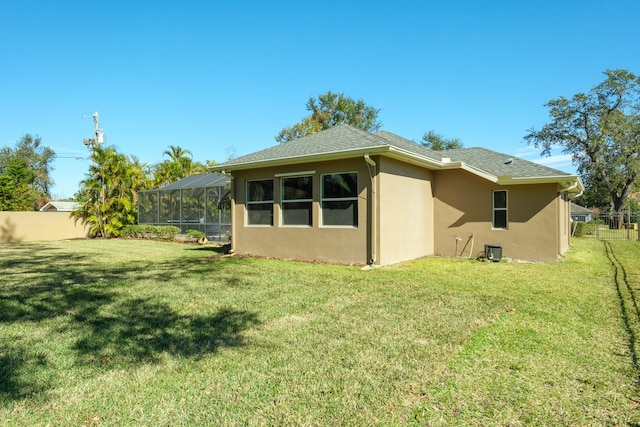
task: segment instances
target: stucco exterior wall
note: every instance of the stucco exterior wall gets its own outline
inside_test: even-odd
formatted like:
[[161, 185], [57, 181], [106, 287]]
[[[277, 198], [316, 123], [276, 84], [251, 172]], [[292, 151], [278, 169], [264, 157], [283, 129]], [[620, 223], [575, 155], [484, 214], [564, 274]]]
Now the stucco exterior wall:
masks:
[[[484, 244], [501, 244], [504, 257], [535, 261], [558, 261], [559, 252], [563, 249], [559, 242], [561, 229], [559, 218], [565, 211], [559, 205], [558, 189], [557, 184], [500, 186], [482, 179], [462, 170], [437, 171], [434, 178], [435, 214], [434, 230], [435, 234], [435, 253], [439, 255], [455, 256], [456, 237], [461, 239], [458, 243], [458, 254], [466, 246], [463, 256], [469, 256], [470, 246], [470, 236], [474, 234], [473, 256], [484, 250]], [[507, 190], [508, 230], [492, 229], [492, 190]]]
[[0, 243], [11, 243], [35, 241], [50, 240], [60, 240], [87, 237], [87, 232], [86, 228], [79, 220], [77, 224], [70, 216], [70, 212], [8, 212], [4, 211], [0, 213]]
[[[367, 165], [362, 157], [326, 162], [309, 163], [273, 168], [265, 168], [237, 171], [232, 174], [233, 201], [232, 206], [232, 248], [235, 253], [278, 258], [351, 264], [366, 264], [371, 250], [371, 244], [368, 231], [370, 224], [367, 207], [369, 195], [370, 177]], [[330, 173], [358, 172], [358, 227], [323, 227], [320, 223], [320, 175]], [[281, 225], [280, 196], [281, 188], [279, 174], [295, 174], [299, 172], [303, 175], [313, 175], [313, 185], [312, 226], [285, 226]], [[248, 180], [261, 180], [274, 179], [274, 226], [247, 226], [245, 205], [246, 197], [246, 184]]]
[[418, 258], [434, 254], [434, 204], [432, 190], [432, 183], [433, 173], [429, 170], [387, 158], [378, 158], [379, 174], [377, 182], [377, 191], [376, 206], [378, 214], [378, 262], [381, 266]]

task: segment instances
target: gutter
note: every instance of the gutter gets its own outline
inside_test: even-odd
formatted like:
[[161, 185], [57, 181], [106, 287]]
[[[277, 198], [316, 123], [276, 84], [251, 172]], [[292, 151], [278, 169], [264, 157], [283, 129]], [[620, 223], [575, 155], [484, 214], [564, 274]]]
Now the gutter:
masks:
[[583, 195], [584, 189], [579, 178], [574, 182], [572, 183], [567, 183], [567, 185], [559, 190], [560, 193], [575, 193], [575, 189], [579, 188], [577, 194], [573, 195], [572, 199], [573, 198], [581, 197], [582, 193]]

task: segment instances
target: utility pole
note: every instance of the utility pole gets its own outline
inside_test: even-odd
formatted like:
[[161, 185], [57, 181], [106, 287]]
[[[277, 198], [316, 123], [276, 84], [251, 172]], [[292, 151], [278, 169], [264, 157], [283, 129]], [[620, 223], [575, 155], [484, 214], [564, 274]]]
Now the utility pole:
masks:
[[[103, 130], [99, 128], [99, 115], [97, 111], [91, 116], [94, 122], [94, 138], [88, 139], [83, 140], [85, 146], [95, 148], [98, 144], [102, 144], [104, 141], [104, 134]], [[88, 116], [83, 116], [83, 118], [88, 118]]]
[[[94, 123], [94, 137], [89, 139], [84, 139], [83, 142], [86, 147], [91, 149], [91, 156], [93, 160], [93, 166], [96, 168], [101, 167], [101, 165], [96, 164], [96, 159], [95, 152], [97, 147], [104, 142], [104, 132], [99, 127], [99, 115], [97, 111], [92, 116]], [[95, 211], [97, 218], [99, 232], [101, 237], [106, 237], [107, 235], [102, 213], [102, 208], [106, 203], [105, 186], [103, 181], [101, 187], [97, 196]], [[84, 118], [88, 118], [90, 116], [81, 116]]]

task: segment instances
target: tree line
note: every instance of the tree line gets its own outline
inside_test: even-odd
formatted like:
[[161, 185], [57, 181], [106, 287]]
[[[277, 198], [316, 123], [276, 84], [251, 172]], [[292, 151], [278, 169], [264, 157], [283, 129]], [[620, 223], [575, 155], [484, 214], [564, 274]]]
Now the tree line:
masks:
[[17, 143], [14, 148], [4, 146], [0, 151], [0, 211], [30, 211], [37, 210], [49, 201], [51, 187], [53, 182], [49, 175], [52, 169], [51, 163], [55, 157], [55, 151], [43, 145], [40, 137], [25, 134]]
[[[109, 237], [118, 236], [121, 228], [126, 225], [135, 224], [137, 219], [137, 199], [139, 191], [165, 186], [190, 175], [206, 173], [207, 168], [214, 165], [214, 160], [201, 163], [193, 160], [191, 152], [179, 146], [172, 145], [162, 154], [168, 158], [159, 163], [151, 165], [142, 162], [135, 156], [128, 157], [118, 151], [115, 147], [93, 144], [90, 158], [91, 164], [85, 178], [80, 183], [79, 189], [73, 198], [78, 204], [79, 208], [71, 214], [77, 219], [89, 223], [89, 234], [93, 236]], [[51, 189], [53, 182], [51, 177], [52, 163], [56, 156], [53, 150], [43, 145], [40, 137], [26, 134], [16, 143], [15, 148], [5, 147], [0, 151], [0, 211], [33, 211], [39, 209], [51, 200]]]

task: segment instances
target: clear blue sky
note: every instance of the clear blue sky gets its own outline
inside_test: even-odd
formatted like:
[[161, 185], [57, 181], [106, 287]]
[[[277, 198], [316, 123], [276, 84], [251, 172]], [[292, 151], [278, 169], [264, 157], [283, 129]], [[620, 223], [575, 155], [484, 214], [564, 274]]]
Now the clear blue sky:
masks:
[[[462, 139], [466, 147], [479, 146], [537, 161], [544, 160], [522, 141], [528, 129], [548, 123], [547, 100], [587, 91], [604, 79], [604, 70], [620, 68], [640, 74], [639, 32], [640, 0], [529, 1], [236, 1], [54, 1], [4, 0], [0, 12], [0, 146], [12, 146], [26, 133], [37, 135], [60, 156], [55, 162], [53, 196], [73, 196], [90, 165], [82, 140], [93, 136], [93, 120], [80, 117], [98, 111], [107, 144], [151, 164], [161, 161], [169, 144], [191, 150], [196, 161], [225, 161], [232, 150], [238, 156], [275, 145], [274, 135], [305, 117], [307, 100], [331, 89], [379, 108], [383, 129], [418, 142], [427, 130]], [[555, 157], [549, 165], [573, 173], [571, 163]]]

